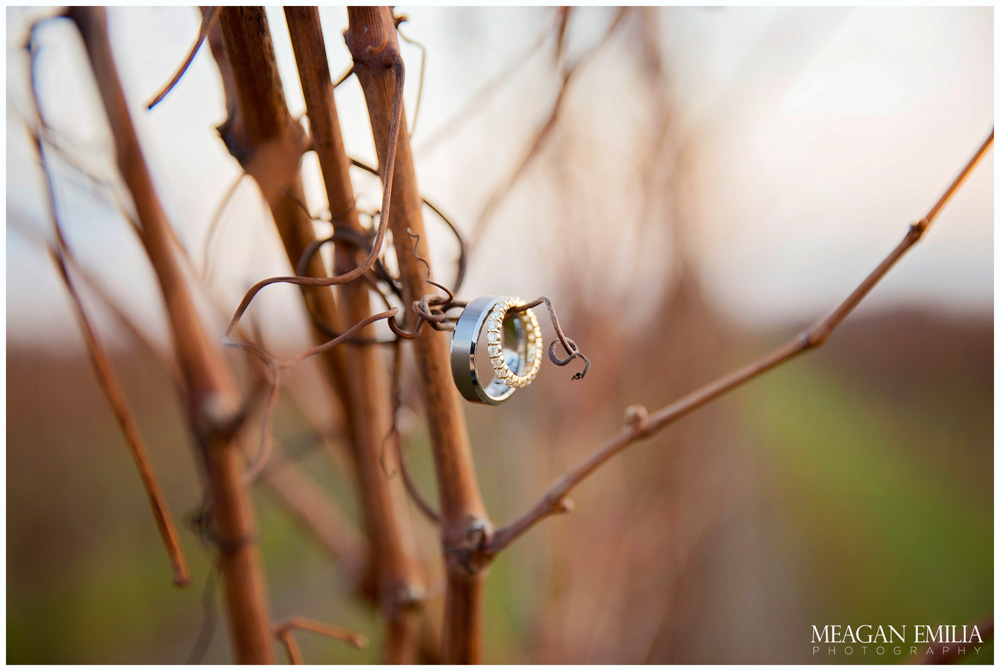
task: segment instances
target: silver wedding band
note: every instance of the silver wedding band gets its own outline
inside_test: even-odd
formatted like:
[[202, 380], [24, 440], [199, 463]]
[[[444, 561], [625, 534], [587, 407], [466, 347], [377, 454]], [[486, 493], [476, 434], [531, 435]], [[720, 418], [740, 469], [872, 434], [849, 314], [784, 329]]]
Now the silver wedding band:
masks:
[[[532, 382], [540, 367], [543, 344], [537, 320], [531, 310], [508, 312], [508, 308], [523, 304], [520, 299], [509, 297], [483, 296], [469, 303], [456, 323], [451, 344], [451, 366], [454, 381], [462, 396], [470, 401], [494, 405], [501, 403], [512, 395], [516, 389], [524, 387]], [[486, 345], [494, 375], [488, 384], [483, 385], [476, 365], [478, 342], [485, 326], [487, 333]]]

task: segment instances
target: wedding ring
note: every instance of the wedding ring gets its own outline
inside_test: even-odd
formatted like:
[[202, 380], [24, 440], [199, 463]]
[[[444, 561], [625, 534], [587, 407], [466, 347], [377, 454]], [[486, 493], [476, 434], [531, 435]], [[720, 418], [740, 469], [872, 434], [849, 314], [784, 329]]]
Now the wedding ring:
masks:
[[[456, 323], [451, 346], [451, 363], [453, 379], [463, 397], [470, 401], [496, 405], [509, 398], [516, 389], [528, 386], [535, 378], [541, 365], [543, 341], [537, 319], [531, 309], [516, 312], [509, 309], [523, 304], [521, 298], [486, 296], [477, 299], [468, 304]], [[478, 342], [485, 326], [486, 332], [486, 343], [494, 378], [483, 387], [476, 365]]]

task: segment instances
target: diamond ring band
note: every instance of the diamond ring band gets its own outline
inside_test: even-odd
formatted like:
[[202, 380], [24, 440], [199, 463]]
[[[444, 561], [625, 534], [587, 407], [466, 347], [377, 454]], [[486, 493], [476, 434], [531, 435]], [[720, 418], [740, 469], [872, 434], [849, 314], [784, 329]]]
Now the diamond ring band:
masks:
[[[541, 365], [543, 341], [537, 319], [531, 309], [516, 311], [510, 309], [524, 304], [521, 298], [486, 296], [477, 299], [468, 304], [456, 324], [451, 345], [451, 364], [454, 381], [464, 398], [471, 401], [495, 405], [509, 398], [516, 389], [527, 387], [534, 379]], [[481, 382], [476, 363], [478, 346], [482, 331], [486, 330], [486, 347], [494, 378], [484, 386]]]

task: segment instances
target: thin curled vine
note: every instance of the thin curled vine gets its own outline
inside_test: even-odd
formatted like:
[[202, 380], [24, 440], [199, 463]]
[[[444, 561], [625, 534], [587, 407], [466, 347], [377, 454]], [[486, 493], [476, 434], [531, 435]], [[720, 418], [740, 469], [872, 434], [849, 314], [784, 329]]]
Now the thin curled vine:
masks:
[[[388, 344], [398, 348], [399, 341], [419, 337], [425, 323], [437, 331], [453, 331], [456, 318], [447, 316], [450, 310], [464, 308], [467, 303], [456, 296], [463, 283], [467, 266], [467, 244], [458, 227], [436, 206], [423, 197], [423, 202], [443, 221], [455, 237], [460, 249], [454, 286], [450, 288], [432, 279], [428, 261], [416, 252], [421, 237], [408, 231], [414, 245], [414, 255], [427, 269], [426, 282], [443, 293], [424, 295], [409, 307], [417, 318], [409, 332], [394, 319], [400, 308], [394, 306], [377, 284], [384, 281], [391, 293], [401, 297], [399, 281], [388, 272], [383, 257], [388, 229], [397, 144], [402, 117], [402, 99], [405, 69], [399, 56], [393, 53], [391, 60], [395, 78], [389, 140], [383, 173], [355, 159], [351, 159], [352, 165], [382, 178], [383, 188], [381, 210], [377, 214], [378, 224], [368, 235], [339, 228], [328, 237], [311, 242], [298, 260], [294, 276], [271, 277], [257, 282], [247, 291], [229, 323], [222, 341], [225, 346], [244, 350], [256, 357], [265, 365], [270, 380], [261, 425], [261, 437], [257, 453], [250, 459], [246, 476], [249, 482], [254, 481], [267, 463], [272, 443], [271, 430], [280, 390], [280, 373], [308, 358], [349, 341], [357, 345]], [[365, 280], [386, 305], [386, 311], [366, 317], [340, 334], [323, 320], [307, 300], [306, 305], [311, 319], [330, 339], [288, 360], [281, 360], [258, 343], [234, 337], [241, 319], [258, 293], [271, 284], [282, 283], [315, 288], [326, 288], [359, 280]], [[351, 271], [328, 277], [310, 277], [306, 272], [315, 255], [329, 242], [352, 245], [366, 253], [366, 258]], [[564, 366], [579, 358], [584, 362], [584, 369], [573, 376], [573, 380], [582, 379], [590, 368], [590, 361], [580, 350], [575, 341], [565, 335], [550, 299], [543, 296], [517, 308], [521, 310], [546, 303], [557, 338], [548, 349], [549, 360], [557, 366]], [[399, 455], [407, 490], [422, 511], [434, 521], [439, 518], [419, 494]], [[384, 319], [395, 338], [385, 340], [360, 336], [359, 332], [368, 326]], [[230, 189], [217, 210], [205, 241], [206, 252], [210, 247], [221, 213], [242, 180], [244, 173]], [[398, 409], [398, 363], [393, 372], [394, 392], [391, 435], [396, 432], [396, 416]], [[555, 346], [558, 342], [565, 349], [566, 357], [556, 355]], [[315, 221], [305, 204], [293, 199]], [[212, 17], [206, 13], [205, 24]], [[207, 260], [203, 276], [209, 267]], [[338, 219], [331, 214], [330, 221]]]

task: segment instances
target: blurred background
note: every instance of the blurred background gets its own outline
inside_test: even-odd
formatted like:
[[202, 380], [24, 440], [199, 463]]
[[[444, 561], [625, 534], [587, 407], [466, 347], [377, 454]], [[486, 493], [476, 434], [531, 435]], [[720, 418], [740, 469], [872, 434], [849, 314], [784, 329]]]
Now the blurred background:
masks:
[[[777, 345], [842, 300], [926, 212], [989, 133], [993, 123], [993, 9], [594, 8], [572, 8], [560, 42], [556, 8], [406, 8], [406, 102], [421, 189], [473, 240], [463, 298], [492, 294], [553, 297], [566, 330], [594, 363], [585, 381], [547, 363], [534, 384], [498, 408], [467, 407], [476, 462], [489, 514], [498, 524], [522, 512], [548, 485], [620, 426], [625, 406], [639, 402], [652, 410]], [[963, 624], [991, 615], [993, 600], [993, 154], [991, 150], [924, 237], [822, 349], [763, 377], [623, 453], [574, 491], [576, 511], [544, 522], [499, 557], [487, 577], [485, 661], [497, 663], [893, 663], [897, 655], [812, 655], [810, 624]], [[94, 375], [69, 300], [43, 244], [51, 235], [41, 170], [24, 123], [31, 111], [26, 36], [30, 23], [54, 10], [7, 8], [6, 296], [7, 304], [7, 660], [12, 663], [183, 663], [205, 634], [204, 662], [228, 661], [225, 625], [209, 581], [210, 553], [186, 527], [181, 539], [192, 566], [193, 585], [174, 589], [139, 479]], [[101, 180], [117, 186], [111, 141], [79, 38], [68, 21], [40, 27], [37, 84], [46, 115], [73, 162], [55, 159], [56, 192], [70, 244], [85, 270], [84, 302], [117, 366], [174, 514], [183, 520], [200, 505], [201, 483], [171, 376], [108, 305], [127, 315], [154, 347], [169, 352], [169, 337], [153, 273]], [[206, 48], [165, 101], [148, 113], [143, 105], [168, 81], [198, 33], [197, 8], [110, 8], [109, 24], [117, 65], [161, 200], [194, 266], [213, 268], [202, 288], [219, 334], [249, 284], [289, 270], [266, 207], [250, 179], [223, 200], [241, 172], [214, 130], [226, 117], [222, 85]], [[301, 615], [361, 630], [374, 641], [364, 652], [306, 634], [298, 638], [307, 662], [376, 662], [380, 631], [370, 606], [347, 592], [344, 568], [290, 518], [270, 491], [254, 493], [275, 619]], [[345, 467], [339, 417], [330, 417], [314, 361], [290, 375], [275, 422], [280, 459], [297, 459], [349, 519], [358, 522], [355, 488]], [[270, 349], [287, 356], [304, 349], [310, 335], [297, 289], [277, 286], [262, 294], [253, 308]], [[409, 467], [433, 500], [432, 468], [412, 370], [405, 370], [400, 420]], [[348, 153], [375, 164], [361, 87], [351, 78], [336, 90]], [[267, 10], [291, 113], [305, 112], [282, 12]], [[432, 588], [428, 611], [435, 620], [444, 608], [436, 530], [412, 510]], [[333, 76], [349, 68], [344, 8], [321, 8]], [[427, 216], [436, 273], [450, 282], [458, 248], [443, 225]], [[310, 208], [325, 209], [316, 158], [307, 154], [303, 168]], [[359, 208], [375, 210], [381, 198], [377, 180], [358, 172]], [[220, 203], [219, 232], [210, 246], [205, 237]], [[992, 644], [968, 661], [993, 662]]]

